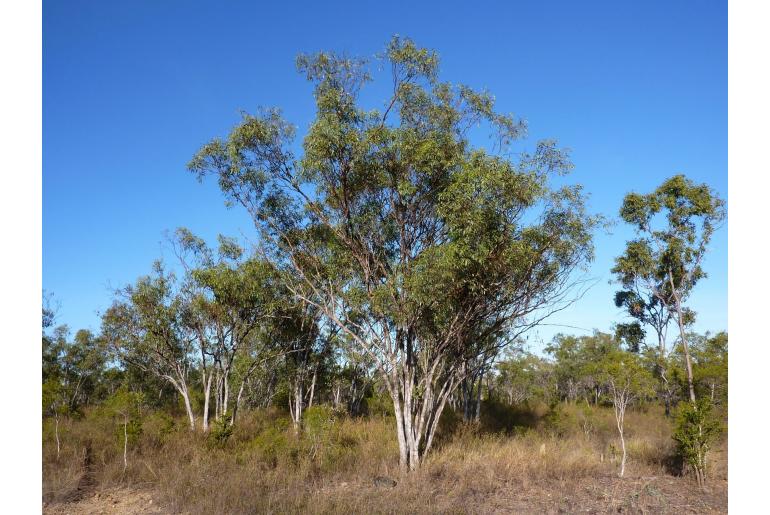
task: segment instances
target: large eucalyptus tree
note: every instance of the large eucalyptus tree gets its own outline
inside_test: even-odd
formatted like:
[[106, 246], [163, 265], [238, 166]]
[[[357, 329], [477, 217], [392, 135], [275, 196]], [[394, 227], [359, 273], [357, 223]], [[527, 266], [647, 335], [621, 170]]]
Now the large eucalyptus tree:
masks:
[[616, 294], [616, 305], [626, 307], [630, 315], [654, 328], [659, 338], [660, 363], [665, 363], [665, 331], [672, 317], [677, 324], [684, 357], [690, 402], [695, 402], [695, 390], [686, 328], [695, 315], [685, 304], [695, 286], [706, 275], [701, 265], [714, 232], [726, 217], [724, 201], [706, 184], [697, 184], [681, 174], [665, 180], [655, 191], [646, 195], [631, 192], [624, 198], [620, 213], [622, 219], [635, 228], [638, 238], [627, 243], [624, 253], [617, 257], [612, 271], [624, 288]]
[[[415, 470], [430, 447], [445, 401], [463, 378], [463, 363], [488, 350], [489, 334], [504, 334], [499, 346], [564, 304], [574, 284], [573, 271], [592, 258], [591, 231], [597, 220], [586, 214], [580, 187], [551, 188], [549, 179], [572, 168], [566, 153], [552, 141], [538, 141], [534, 151], [508, 154], [509, 144], [525, 135], [526, 123], [496, 112], [492, 95], [438, 80], [438, 55], [395, 36], [379, 58], [389, 72], [390, 91], [381, 109], [363, 108], [360, 91], [372, 78], [367, 60], [326, 53], [298, 57], [298, 68], [314, 85], [317, 112], [297, 154], [294, 129], [275, 109], [244, 117], [226, 139], [215, 139], [201, 148], [188, 167], [199, 179], [213, 175], [230, 203], [245, 206], [259, 230], [261, 251], [281, 270], [286, 286], [297, 298], [319, 310], [340, 329], [342, 338], [375, 362], [394, 404], [402, 470]], [[471, 145], [470, 130], [478, 127], [492, 135], [490, 149]]]

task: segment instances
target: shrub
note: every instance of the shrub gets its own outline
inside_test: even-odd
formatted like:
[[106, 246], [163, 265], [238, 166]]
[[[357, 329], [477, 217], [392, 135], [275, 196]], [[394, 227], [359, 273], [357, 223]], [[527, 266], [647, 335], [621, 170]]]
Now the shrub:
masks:
[[698, 484], [702, 486], [705, 481], [707, 465], [706, 461], [708, 452], [711, 445], [721, 432], [721, 425], [719, 421], [714, 415], [710, 399], [703, 397], [695, 403], [682, 403], [678, 412], [673, 437], [677, 444], [677, 450], [684, 463], [688, 465], [694, 470]]
[[233, 427], [230, 422], [231, 418], [228, 413], [226, 415], [213, 421], [208, 437], [208, 442], [210, 446], [222, 448], [233, 434]]
[[157, 447], [161, 446], [168, 441], [171, 435], [176, 432], [177, 426], [174, 418], [162, 411], [155, 411], [147, 416], [143, 424], [144, 433], [150, 444]]

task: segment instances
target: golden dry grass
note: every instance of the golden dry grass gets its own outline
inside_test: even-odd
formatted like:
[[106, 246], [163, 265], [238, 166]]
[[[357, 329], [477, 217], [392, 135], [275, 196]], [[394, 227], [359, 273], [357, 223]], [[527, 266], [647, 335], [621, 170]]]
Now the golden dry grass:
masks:
[[[44, 428], [43, 498], [51, 507], [116, 488], [146, 491], [169, 512], [196, 513], [483, 513], [585, 511], [603, 513], [619, 509], [634, 512], [673, 512], [689, 507], [705, 513], [726, 511], [726, 442], [722, 442], [712, 454], [710, 491], [700, 492], [691, 478], [672, 475], [673, 457], [670, 423], [657, 408], [627, 414], [629, 460], [625, 479], [617, 478], [617, 440], [611, 410], [564, 405], [554, 412], [541, 408], [507, 411], [501, 406], [486, 406], [489, 415], [478, 428], [462, 425], [449, 414], [442, 420], [441, 437], [419, 472], [403, 477], [399, 475], [393, 418], [383, 417], [363, 419], [336, 418], [329, 424], [295, 436], [287, 416], [276, 410], [249, 413], [242, 417], [229, 440], [219, 447], [201, 435], [187, 432], [181, 419], [172, 432], [162, 416], [146, 415], [143, 433], [130, 450], [128, 469], [123, 473], [121, 448], [110, 422], [90, 416], [62, 423], [62, 453], [57, 461], [51, 430]], [[396, 488], [376, 486], [373, 480], [380, 475], [397, 480]]]

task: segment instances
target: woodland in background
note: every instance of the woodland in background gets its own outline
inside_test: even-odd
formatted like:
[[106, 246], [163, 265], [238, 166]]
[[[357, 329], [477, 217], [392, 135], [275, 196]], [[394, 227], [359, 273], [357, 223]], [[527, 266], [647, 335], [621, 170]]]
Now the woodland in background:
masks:
[[[97, 334], [56, 325], [51, 296], [43, 309], [44, 498], [62, 500], [89, 481], [147, 481], [170, 492], [166, 499], [180, 509], [250, 511], [239, 491], [208, 506], [178, 493], [211, 488], [206, 473], [227, 475], [250, 465], [275, 473], [252, 487], [274, 497], [279, 510], [307, 509], [297, 497], [283, 495], [279, 484], [290, 476], [304, 485], [332, 473], [371, 473], [386, 485], [396, 473], [409, 485], [453, 456], [481, 448], [524, 475], [569, 476], [569, 470], [610, 467], [623, 478], [629, 465], [674, 474], [691, 473], [702, 488], [715, 471], [711, 450], [723, 449], [727, 410], [727, 333], [697, 335], [690, 330], [697, 314], [688, 307], [689, 295], [705, 275], [701, 266], [713, 233], [726, 219], [725, 203], [707, 186], [675, 174], [649, 194], [629, 193], [620, 203], [620, 218], [637, 232], [611, 269], [619, 289], [612, 301], [623, 314], [610, 333], [555, 337], [539, 355], [525, 349], [526, 333], [551, 315], [578, 301], [587, 283], [582, 277], [593, 257], [592, 235], [606, 220], [587, 212], [583, 189], [562, 179], [571, 169], [568, 152], [551, 140], [537, 142], [533, 152], [509, 152], [527, 134], [524, 121], [496, 112], [491, 93], [439, 81], [437, 54], [395, 37], [380, 57], [392, 89], [382, 111], [362, 107], [360, 92], [374, 78], [367, 61], [330, 53], [299, 56], [298, 69], [313, 85], [318, 114], [300, 145], [294, 144], [295, 130], [274, 108], [248, 115], [224, 138], [213, 139], [194, 156], [188, 168], [200, 181], [213, 176], [229, 204], [241, 206], [251, 215], [257, 236], [251, 247], [223, 235], [213, 247], [184, 227], [167, 236], [174, 260], [154, 263], [150, 272], [117, 292]], [[193, 467], [171, 484], [163, 459]], [[490, 149], [474, 148], [469, 134], [480, 131], [491, 136]], [[357, 469], [352, 462], [369, 455], [371, 464]], [[345, 495], [332, 511], [355, 501]]]

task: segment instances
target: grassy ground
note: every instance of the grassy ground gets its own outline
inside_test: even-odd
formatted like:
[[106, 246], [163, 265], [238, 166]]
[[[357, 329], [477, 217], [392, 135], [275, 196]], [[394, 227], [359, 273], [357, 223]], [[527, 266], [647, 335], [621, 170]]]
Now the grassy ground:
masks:
[[[62, 448], [58, 460], [51, 427], [44, 426], [43, 497], [45, 513], [100, 513], [109, 509], [113, 513], [467, 513], [723, 513], [727, 511], [727, 442], [721, 442], [711, 455], [710, 481], [706, 491], [700, 491], [692, 478], [678, 475], [679, 467], [674, 458], [670, 423], [657, 408], [627, 413], [629, 459], [625, 478], [618, 478], [618, 443], [612, 413], [609, 409], [569, 406], [517, 410], [487, 403], [480, 426], [464, 426], [449, 413], [443, 419], [437, 445], [418, 473], [400, 477], [393, 419], [383, 416], [356, 420], [334, 416], [323, 407], [309, 413], [306, 431], [295, 436], [287, 416], [276, 410], [249, 413], [240, 419], [232, 435], [224, 443], [185, 430], [183, 419], [172, 422], [161, 414], [144, 414], [141, 435], [129, 443], [128, 466], [124, 473], [120, 431], [110, 420], [91, 414], [61, 424]], [[374, 479], [383, 477], [395, 480], [396, 486]]]

